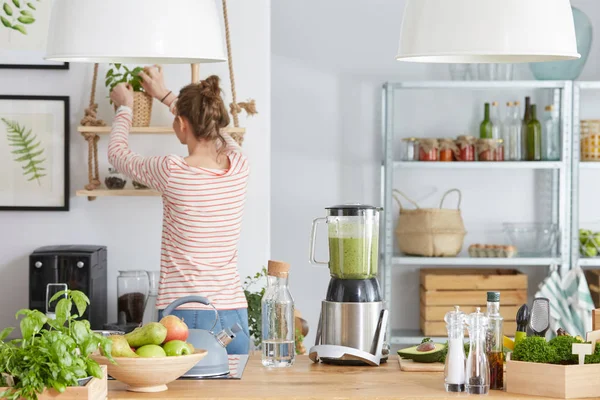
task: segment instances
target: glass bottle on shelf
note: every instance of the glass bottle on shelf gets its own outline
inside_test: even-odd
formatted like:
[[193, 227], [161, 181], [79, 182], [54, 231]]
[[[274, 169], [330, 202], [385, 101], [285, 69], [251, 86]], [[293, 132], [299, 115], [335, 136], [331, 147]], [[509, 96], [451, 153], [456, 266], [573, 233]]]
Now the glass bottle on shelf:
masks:
[[486, 339], [486, 353], [490, 369], [490, 389], [495, 390], [503, 390], [504, 361], [503, 356], [503, 318], [500, 314], [500, 293], [493, 291], [487, 292], [487, 315], [489, 322]]
[[525, 99], [525, 104], [524, 115], [522, 120], [521, 139], [521, 147], [522, 145], [521, 158], [523, 160], [527, 160], [527, 125], [531, 117], [531, 107], [530, 98], [528, 95]]
[[526, 140], [527, 144], [526, 149], [526, 161], [540, 161], [542, 157], [541, 158], [542, 148], [542, 142], [541, 144], [542, 134], [541, 123], [537, 119], [537, 108], [535, 104], [531, 105], [530, 118], [527, 123]]
[[498, 102], [493, 101], [490, 114], [490, 118], [492, 125], [492, 138], [498, 140], [496, 139], [501, 139], [502, 129], [502, 124], [499, 113], [499, 109]]
[[290, 265], [283, 262], [269, 261], [268, 265], [267, 288], [262, 300], [262, 310], [261, 314], [262, 322], [262, 364], [266, 367], [288, 367], [293, 365], [295, 357], [294, 301], [288, 288], [288, 280]]
[[543, 137], [542, 144], [543, 150], [542, 159], [546, 161], [556, 161], [560, 160], [560, 128], [558, 119], [554, 111], [554, 107], [551, 105], [546, 106], [543, 121], [542, 133]]
[[406, 138], [402, 140], [403, 144], [402, 161], [418, 161], [419, 153], [418, 151], [419, 147], [419, 143], [417, 139], [413, 137], [409, 137], [411, 138]]
[[523, 124], [521, 119], [520, 102], [516, 101], [511, 108], [511, 113], [508, 119], [510, 120], [510, 125], [508, 129], [509, 137], [505, 139], [505, 159], [512, 161], [519, 161], [523, 159], [523, 155], [522, 144], [523, 144], [522, 133]]
[[480, 125], [480, 139], [493, 139], [493, 127], [492, 122], [490, 118], [490, 104], [485, 102], [484, 109], [484, 118]]
[[475, 312], [469, 315], [465, 320], [469, 334], [470, 344], [469, 352], [466, 365], [465, 380], [465, 389], [468, 394], [479, 394], [483, 395], [489, 393], [490, 383], [490, 371], [485, 349], [488, 323], [488, 318], [481, 312], [478, 306]]
[[501, 137], [504, 141], [506, 149], [506, 158], [509, 159], [509, 153], [510, 133], [512, 125], [512, 115], [514, 108], [513, 102], [506, 102], [506, 111], [503, 119]]

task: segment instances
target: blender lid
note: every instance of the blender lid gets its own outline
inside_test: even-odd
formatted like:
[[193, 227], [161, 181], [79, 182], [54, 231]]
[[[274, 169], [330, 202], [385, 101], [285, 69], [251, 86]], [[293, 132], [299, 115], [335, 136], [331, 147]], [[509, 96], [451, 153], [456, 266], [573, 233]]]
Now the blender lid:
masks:
[[351, 204], [335, 205], [337, 206], [326, 207], [330, 214], [330, 215], [347, 216], [355, 216], [362, 215], [369, 212], [380, 211], [382, 210], [382, 208], [358, 203], [349, 203]]

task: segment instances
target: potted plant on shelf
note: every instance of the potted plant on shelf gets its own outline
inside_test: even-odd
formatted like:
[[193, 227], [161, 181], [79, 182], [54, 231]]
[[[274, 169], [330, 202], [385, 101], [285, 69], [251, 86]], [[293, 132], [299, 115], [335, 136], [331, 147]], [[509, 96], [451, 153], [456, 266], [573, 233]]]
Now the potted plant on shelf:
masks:
[[127, 83], [131, 85], [134, 92], [133, 115], [133, 121], [132, 125], [135, 127], [148, 127], [150, 124], [153, 100], [151, 96], [144, 92], [142, 86], [142, 80], [138, 73], [143, 71], [143, 67], [136, 67], [131, 69], [124, 65], [116, 63], [110, 65], [105, 77], [105, 85], [111, 92], [115, 86], [120, 83]]
[[[91, 331], [89, 322], [70, 312], [72, 308], [79, 314], [83, 314], [90, 300], [82, 292], [69, 290], [56, 293], [49, 302], [53, 303], [57, 300], [54, 319], [37, 310], [24, 309], [17, 312], [16, 317], [24, 316], [20, 322], [22, 339], [5, 340], [15, 328], [7, 328], [0, 332], [0, 398], [12, 400], [23, 399], [74, 398], [69, 396], [70, 387], [85, 386], [90, 398], [95, 398], [108, 390], [105, 369], [88, 356], [101, 348], [111, 361], [111, 341], [99, 334]], [[77, 388], [76, 392], [77, 398], [83, 393]]]

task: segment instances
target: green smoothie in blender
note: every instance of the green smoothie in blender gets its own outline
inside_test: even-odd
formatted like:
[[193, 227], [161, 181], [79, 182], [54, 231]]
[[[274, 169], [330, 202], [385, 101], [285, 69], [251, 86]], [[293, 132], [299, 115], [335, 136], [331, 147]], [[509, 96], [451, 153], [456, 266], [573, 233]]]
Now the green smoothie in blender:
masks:
[[340, 226], [330, 225], [329, 242], [330, 259], [329, 264], [331, 275], [341, 279], [368, 279], [376, 276], [378, 264], [378, 232], [373, 232], [372, 234], [359, 237], [361, 235], [348, 235], [347, 233], [331, 232]]

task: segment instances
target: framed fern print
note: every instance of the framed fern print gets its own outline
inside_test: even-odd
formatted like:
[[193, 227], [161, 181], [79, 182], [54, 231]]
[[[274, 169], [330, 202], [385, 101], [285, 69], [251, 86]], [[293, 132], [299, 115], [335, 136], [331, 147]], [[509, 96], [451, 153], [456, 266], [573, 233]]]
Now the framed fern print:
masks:
[[69, 98], [56, 96], [12, 96], [0, 95], [0, 210], [45, 211], [69, 211]]
[[69, 63], [49, 61], [44, 60], [52, 2], [52, 0], [2, 0], [0, 6], [0, 68], [21, 69], [69, 69]]

